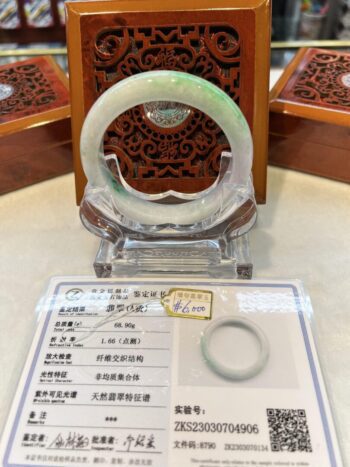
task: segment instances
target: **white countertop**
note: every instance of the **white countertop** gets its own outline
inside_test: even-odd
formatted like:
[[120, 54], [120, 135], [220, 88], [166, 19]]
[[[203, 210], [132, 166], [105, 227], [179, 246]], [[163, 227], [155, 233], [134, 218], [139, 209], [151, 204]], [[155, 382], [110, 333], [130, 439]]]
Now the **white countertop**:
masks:
[[[290, 171], [274, 168], [269, 168], [267, 205], [259, 206], [259, 216], [257, 224], [250, 234], [255, 278], [297, 278], [302, 280], [311, 298], [314, 309], [314, 321], [320, 356], [339, 434], [345, 465], [350, 465], [350, 290], [349, 282], [350, 270], [350, 185]], [[75, 204], [73, 175], [67, 175], [5, 195], [0, 198], [0, 262], [0, 365], [2, 375], [0, 381], [0, 426], [4, 423], [30, 342], [35, 324], [35, 305], [46, 286], [49, 277], [59, 275], [93, 275], [92, 263], [99, 243], [98, 238], [88, 233], [81, 224]]]

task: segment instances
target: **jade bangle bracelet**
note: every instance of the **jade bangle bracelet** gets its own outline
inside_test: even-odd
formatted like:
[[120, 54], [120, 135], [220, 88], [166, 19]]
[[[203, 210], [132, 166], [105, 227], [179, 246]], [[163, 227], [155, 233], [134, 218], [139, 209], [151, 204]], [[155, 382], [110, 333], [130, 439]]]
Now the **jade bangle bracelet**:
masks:
[[[188, 225], [203, 221], [223, 210], [224, 207], [230, 206], [230, 214], [239, 208], [246, 200], [236, 196], [239, 188], [246, 185], [250, 177], [253, 151], [251, 134], [247, 123], [240, 109], [228, 95], [216, 86], [201, 78], [182, 72], [162, 70], [142, 73], [125, 79], [110, 88], [102, 94], [89, 111], [82, 129], [80, 149], [83, 168], [91, 187], [109, 190], [115, 206], [124, 216], [141, 224], [150, 225], [172, 224], [179, 225]], [[174, 204], [162, 204], [145, 199], [134, 190], [128, 190], [125, 184], [115, 178], [107, 166], [103, 150], [103, 140], [104, 134], [110, 123], [130, 108], [151, 101], [163, 101], [176, 102], [193, 107], [205, 113], [219, 125], [227, 137], [233, 156], [224, 177], [210, 190], [206, 190], [203, 195], [193, 200]]]

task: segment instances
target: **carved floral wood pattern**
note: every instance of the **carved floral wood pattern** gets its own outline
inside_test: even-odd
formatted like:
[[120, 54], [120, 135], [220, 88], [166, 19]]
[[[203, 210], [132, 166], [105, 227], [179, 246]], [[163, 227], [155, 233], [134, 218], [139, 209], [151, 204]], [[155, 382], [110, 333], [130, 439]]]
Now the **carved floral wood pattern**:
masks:
[[[171, 189], [189, 193], [205, 189], [214, 183], [219, 173], [221, 152], [229, 148], [226, 138], [220, 128], [207, 116], [197, 110], [178, 105], [169, 112], [169, 103], [162, 103], [160, 108], [151, 104], [146, 106], [139, 106], [129, 110], [112, 123], [105, 133], [105, 154], [116, 153], [123, 176], [132, 187], [146, 193], [159, 193]], [[126, 27], [104, 28], [96, 34], [94, 46], [94, 76], [96, 88], [96, 98], [112, 85], [130, 76], [141, 72], [159, 69], [169, 69], [187, 72], [204, 78], [217, 85], [231, 96], [238, 105], [240, 104], [241, 62], [242, 45], [238, 32], [231, 26], [223, 24], [198, 24], [143, 27]], [[116, 163], [110, 165], [112, 171], [116, 172]]]
[[0, 67], [0, 123], [46, 111], [69, 104], [69, 95], [67, 90], [61, 82], [56, 77], [55, 72], [45, 58], [36, 58], [15, 64], [7, 65]]
[[304, 58], [294, 75], [282, 91], [280, 97], [287, 100], [299, 102], [308, 103], [315, 106], [341, 108], [342, 110], [350, 108], [350, 55], [331, 51], [318, 51], [311, 48]]

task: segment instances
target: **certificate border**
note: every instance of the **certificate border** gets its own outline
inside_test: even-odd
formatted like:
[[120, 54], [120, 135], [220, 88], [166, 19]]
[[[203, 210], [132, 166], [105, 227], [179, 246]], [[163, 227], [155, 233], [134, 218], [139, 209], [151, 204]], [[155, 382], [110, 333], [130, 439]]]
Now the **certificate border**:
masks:
[[[315, 391], [327, 446], [329, 459], [330, 463], [330, 467], [337, 467], [337, 463], [336, 459], [326, 412], [313, 354], [300, 301], [300, 297], [298, 289], [294, 284], [288, 283], [263, 283], [255, 282], [251, 283], [247, 282], [203, 281], [194, 282], [190, 281], [156, 281], [146, 282], [145, 281], [123, 281], [123, 284], [134, 285], [145, 285], [149, 284], [156, 285], [189, 286], [216, 286], [235, 287], [288, 288], [292, 290], [301, 328]], [[56, 285], [38, 343], [18, 407], [7, 445], [4, 458], [4, 467], [21, 467], [34, 466], [33, 464], [13, 464], [8, 462], [17, 430], [20, 418], [34, 371], [51, 316], [58, 293], [60, 288], [66, 286], [96, 285], [119, 284], [118, 279], [106, 281], [102, 280], [98, 281], [88, 280], [60, 282]], [[35, 467], [47, 467], [47, 466], [34, 465]]]

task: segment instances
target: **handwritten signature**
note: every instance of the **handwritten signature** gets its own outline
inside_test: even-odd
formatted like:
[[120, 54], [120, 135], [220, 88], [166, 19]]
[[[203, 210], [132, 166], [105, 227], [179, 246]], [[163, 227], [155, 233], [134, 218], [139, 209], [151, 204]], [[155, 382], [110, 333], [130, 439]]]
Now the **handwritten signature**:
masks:
[[71, 432], [65, 437], [60, 433], [58, 434], [48, 447], [47, 449], [62, 449], [62, 450], [66, 449], [77, 450], [86, 449], [89, 445], [89, 438], [77, 432]]

